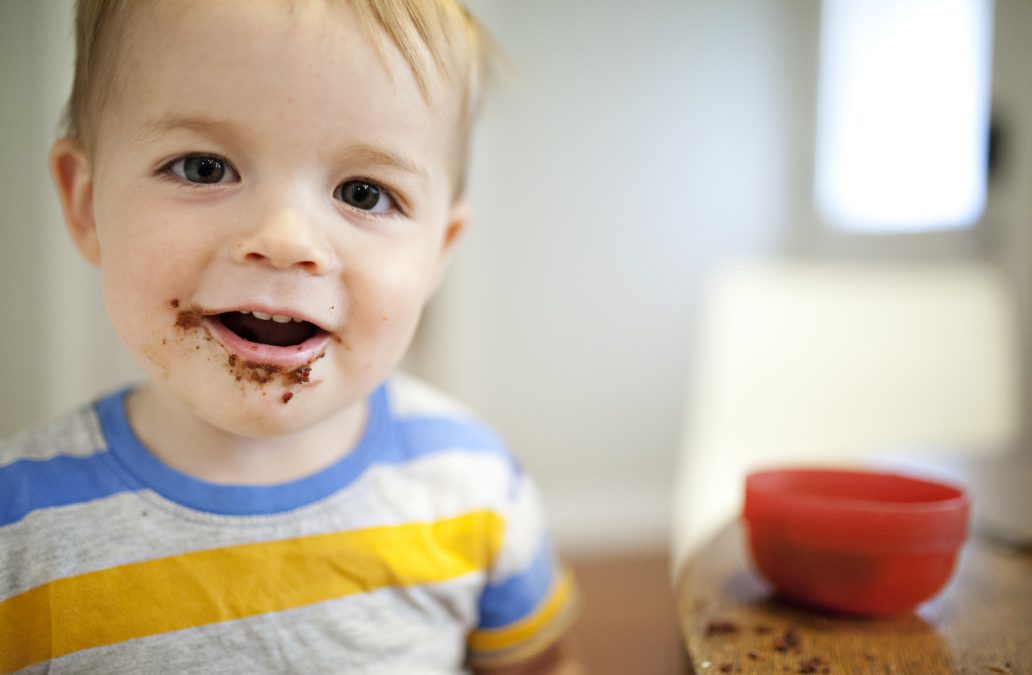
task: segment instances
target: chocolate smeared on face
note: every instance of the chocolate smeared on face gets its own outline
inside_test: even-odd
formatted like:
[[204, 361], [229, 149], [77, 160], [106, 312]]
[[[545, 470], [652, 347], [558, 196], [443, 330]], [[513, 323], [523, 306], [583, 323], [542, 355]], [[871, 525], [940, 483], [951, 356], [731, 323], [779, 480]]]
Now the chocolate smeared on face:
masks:
[[189, 310], [182, 310], [178, 312], [175, 326], [184, 330], [199, 327], [204, 315], [200, 309], [195, 307]]
[[238, 359], [235, 355], [228, 355], [227, 366], [238, 382], [250, 382], [260, 385], [264, 385], [278, 377], [281, 384], [288, 387], [299, 384], [307, 384], [310, 380], [311, 364], [326, 355], [324, 351], [304, 365], [295, 368], [291, 368], [242, 360]]
[[[227, 312], [215, 316], [225, 325], [242, 337], [251, 341], [280, 346], [299, 345], [322, 330], [307, 321], [278, 322], [265, 320], [240, 312]], [[276, 379], [286, 388], [309, 383], [313, 363], [324, 356], [323, 351], [301, 366], [292, 368], [242, 359], [234, 354], [229, 354], [226, 363], [227, 368], [237, 382], [247, 382], [263, 386]], [[198, 306], [185, 310], [180, 310], [177, 314], [175, 325], [178, 329], [187, 330], [200, 327], [205, 315]], [[282, 398], [285, 404], [293, 397], [293, 393], [285, 392]], [[179, 299], [173, 299], [169, 304], [174, 308], [179, 308]], [[206, 340], [212, 340], [211, 335], [205, 335]]]

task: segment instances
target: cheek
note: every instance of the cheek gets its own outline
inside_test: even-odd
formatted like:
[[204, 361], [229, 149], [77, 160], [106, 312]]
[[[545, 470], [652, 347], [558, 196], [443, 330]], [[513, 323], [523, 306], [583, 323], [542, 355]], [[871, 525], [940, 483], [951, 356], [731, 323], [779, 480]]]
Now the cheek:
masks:
[[138, 334], [147, 323], [153, 321], [159, 314], [159, 308], [153, 298], [163, 276], [160, 271], [148, 265], [135, 254], [107, 249], [103, 254], [101, 267], [102, 285], [107, 311], [120, 335], [127, 339], [126, 330], [131, 334]]
[[101, 254], [101, 267], [118, 266], [110, 273], [145, 279], [165, 273], [166, 269], [184, 268], [183, 274], [190, 274], [189, 269], [216, 244], [217, 230], [211, 222], [218, 222], [218, 214], [213, 216], [198, 208], [182, 204], [164, 195], [161, 190], [147, 185], [136, 190], [132, 184], [116, 184], [97, 187], [98, 199], [94, 208]]
[[364, 337], [396, 348], [399, 342], [406, 346], [417, 324], [428, 294], [429, 285], [424, 270], [414, 274], [411, 267], [398, 265], [388, 269], [382, 269], [373, 277], [349, 283], [349, 295], [352, 300], [350, 320], [353, 328], [361, 331]]
[[195, 214], [174, 209], [164, 203], [128, 197], [124, 201], [98, 205], [97, 218], [101, 250], [100, 265], [106, 299], [111, 313], [144, 323], [151, 321], [157, 315], [163, 315], [171, 299], [188, 292], [198, 280], [200, 271], [208, 262], [217, 246], [210, 232]]
[[102, 248], [101, 271], [103, 290], [109, 313], [120, 321], [142, 324], [151, 323], [160, 316], [168, 313], [169, 303], [182, 284], [183, 279], [188, 279], [192, 273], [188, 265], [176, 264], [176, 255], [166, 247], [162, 247], [143, 240], [126, 238], [114, 246]]
[[164, 235], [153, 236], [155, 232], [166, 232], [171, 229], [168, 223], [140, 219], [135, 221], [108, 221], [101, 251], [101, 277], [105, 306], [115, 331], [128, 350], [146, 368], [149, 362], [163, 370], [167, 369], [172, 349], [183, 340], [182, 332], [175, 329], [177, 311], [172, 305], [172, 299], [191, 297], [193, 287], [200, 275], [188, 250], [189, 240], [182, 236], [178, 242]]
[[[164, 295], [156, 285], [161, 275], [139, 273], [133, 268], [122, 265], [116, 266], [102, 267], [102, 280], [105, 305], [113, 328], [125, 347], [141, 366], [152, 373], [167, 376], [170, 363], [167, 345], [171, 344], [173, 320], [167, 300], [164, 307], [155, 298]], [[157, 367], [157, 373], [149, 365]]]

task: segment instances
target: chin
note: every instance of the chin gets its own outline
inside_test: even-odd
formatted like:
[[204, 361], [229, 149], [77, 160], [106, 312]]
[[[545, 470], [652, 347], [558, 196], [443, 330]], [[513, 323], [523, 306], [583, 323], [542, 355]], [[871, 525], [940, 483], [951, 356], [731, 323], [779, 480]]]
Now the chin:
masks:
[[233, 382], [200, 393], [196, 388], [186, 391], [181, 387], [170, 392], [173, 397], [178, 399], [196, 419], [226, 433], [241, 437], [258, 439], [284, 436], [300, 432], [317, 425], [324, 419], [332, 415], [332, 411], [324, 411], [320, 401], [310, 395], [316, 392], [286, 389], [277, 386], [259, 387], [252, 385], [241, 387], [240, 383]]
[[242, 437], [258, 439], [276, 438], [293, 434], [310, 428], [318, 422], [311, 413], [307, 414], [298, 407], [289, 411], [281, 401], [276, 403], [282, 410], [269, 409], [273, 406], [259, 406], [259, 410], [233, 411], [233, 413], [216, 416], [204, 416], [208, 423], [228, 433]]

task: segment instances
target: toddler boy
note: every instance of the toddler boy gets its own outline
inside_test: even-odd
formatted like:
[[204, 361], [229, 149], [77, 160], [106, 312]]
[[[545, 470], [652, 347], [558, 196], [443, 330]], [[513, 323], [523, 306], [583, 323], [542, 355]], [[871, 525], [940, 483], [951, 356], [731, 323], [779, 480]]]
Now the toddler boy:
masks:
[[468, 130], [478, 94], [483, 35], [454, 0], [82, 0], [77, 7], [77, 63], [65, 134], [52, 148], [51, 168], [72, 240], [85, 258], [99, 267], [107, 310], [118, 334], [148, 376], [143, 385], [109, 396], [49, 426], [22, 434], [0, 448], [0, 672], [338, 673], [551, 672], [574, 667], [563, 637], [573, 615], [573, 591], [552, 554], [534, 488], [497, 438], [456, 405], [421, 384], [393, 375], [466, 222], [462, 198]]

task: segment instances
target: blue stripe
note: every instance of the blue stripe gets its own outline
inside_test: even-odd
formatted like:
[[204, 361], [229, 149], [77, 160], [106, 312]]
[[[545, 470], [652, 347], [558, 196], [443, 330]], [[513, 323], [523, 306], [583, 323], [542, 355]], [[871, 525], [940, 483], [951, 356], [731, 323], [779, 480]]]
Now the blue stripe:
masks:
[[507, 626], [528, 616], [542, 603], [552, 585], [555, 572], [555, 564], [547, 538], [542, 539], [534, 559], [527, 569], [497, 584], [488, 585], [482, 594], [479, 605], [480, 618], [479, 628], [489, 629]]
[[520, 469], [498, 436], [477, 421], [437, 417], [392, 418], [384, 386], [370, 395], [370, 411], [366, 431], [357, 446], [335, 464], [318, 473], [292, 482], [271, 486], [221, 485], [199, 480], [164, 465], [142, 445], [129, 424], [125, 411], [126, 390], [97, 401], [94, 408], [109, 449], [87, 457], [58, 456], [45, 460], [20, 460], [0, 469], [0, 526], [16, 522], [35, 509], [83, 503], [117, 493], [149, 488], [179, 505], [205, 512], [226, 515], [265, 515], [289, 511], [326, 497], [352, 483], [372, 462], [399, 463], [454, 449], [499, 454], [511, 463], [517, 478]]
[[135, 489], [113, 473], [111, 458], [107, 451], [84, 457], [58, 456], [45, 460], [19, 460], [0, 469], [0, 527], [17, 522], [33, 511], [44, 508], [65, 506], [97, 499]]
[[194, 478], [165, 465], [155, 457], [142, 445], [129, 425], [125, 415], [124, 394], [98, 402], [97, 411], [102, 429], [121, 468], [145, 485], [173, 502], [196, 510], [222, 515], [266, 515], [285, 512], [313, 503], [330, 495], [348, 485], [363, 472], [385, 444], [390, 445], [390, 425], [385, 392], [382, 386], [370, 396], [370, 407], [366, 430], [357, 446], [334, 464], [318, 473], [291, 482], [266, 486], [216, 484]]

